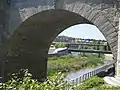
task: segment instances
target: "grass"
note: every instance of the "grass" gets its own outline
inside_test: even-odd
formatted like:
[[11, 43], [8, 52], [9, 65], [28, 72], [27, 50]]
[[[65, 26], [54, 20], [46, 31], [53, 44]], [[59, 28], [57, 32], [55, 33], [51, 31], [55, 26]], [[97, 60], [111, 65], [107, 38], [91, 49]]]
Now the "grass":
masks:
[[88, 68], [93, 68], [100, 65], [103, 65], [104, 63], [102, 59], [103, 58], [98, 58], [95, 56], [80, 57], [76, 57], [78, 58], [71, 56], [66, 56], [68, 57], [64, 57], [51, 60], [48, 60], [48, 70], [47, 68], [48, 72], [48, 75], [51, 75], [52, 73], [59, 72], [66, 73], [64, 74], [71, 72], [75, 72], [81, 69]]
[[[41, 83], [36, 80], [32, 79], [31, 74], [26, 71], [24, 76], [22, 77], [24, 78], [17, 78], [18, 74], [15, 75], [17, 75], [16, 77], [13, 73], [14, 77], [12, 78], [2, 86], [1, 85], [0, 90], [67, 90], [65, 89], [68, 85], [65, 83], [64, 78], [64, 74], [68, 74], [66, 73], [77, 71], [84, 68], [93, 68], [97, 66], [102, 65], [104, 64], [103, 57], [101, 58], [97, 58], [97, 56], [93, 55], [89, 55], [85, 57], [76, 57], [78, 58], [71, 56], [61, 57], [56, 59], [50, 60], [48, 60], [48, 72], [49, 76], [47, 82], [45, 82]], [[96, 77], [92, 77], [84, 82], [80, 85], [76, 87], [73, 87], [73, 85], [69, 85], [73, 88], [75, 88], [72, 90], [120, 90], [120, 87], [113, 87], [106, 85], [105, 84], [103, 78]], [[60, 73], [56, 73], [58, 72], [62, 72], [62, 74]]]
[[0, 85], [0, 90], [66, 90], [66, 87], [74, 88], [71, 90], [120, 90], [120, 87], [115, 87], [109, 86], [105, 84], [103, 78], [97, 77], [96, 76], [89, 79], [85, 81], [80, 85], [76, 87], [73, 85], [67, 84], [64, 80], [64, 74], [60, 73], [56, 73], [52, 76], [48, 78], [48, 80], [42, 83], [34, 79], [32, 79], [32, 74], [28, 73], [28, 70], [24, 70], [24, 74], [22, 78], [19, 78], [19, 75], [22, 74], [18, 72], [17, 74], [12, 74], [13, 76], [11, 79], [6, 82], [1, 86]]
[[93, 77], [89, 79], [84, 82], [82, 82], [84, 83], [74, 88], [74, 90], [120, 90], [120, 87], [115, 87], [105, 84], [103, 78], [98, 77], [94, 76], [96, 77]]

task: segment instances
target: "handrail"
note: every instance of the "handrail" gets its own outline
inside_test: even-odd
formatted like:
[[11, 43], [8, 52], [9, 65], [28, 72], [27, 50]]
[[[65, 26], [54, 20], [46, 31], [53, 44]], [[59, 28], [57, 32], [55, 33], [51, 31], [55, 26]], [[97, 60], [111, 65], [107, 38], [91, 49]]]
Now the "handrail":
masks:
[[77, 77], [73, 78], [69, 80], [67, 80], [67, 83], [72, 83], [74, 85], [78, 86], [79, 85], [84, 81], [88, 79], [89, 79], [89, 78], [94, 76], [102, 71], [104, 71], [110, 68], [115, 62], [116, 61], [114, 61], [110, 63], [102, 66], [93, 70], [86, 73]]

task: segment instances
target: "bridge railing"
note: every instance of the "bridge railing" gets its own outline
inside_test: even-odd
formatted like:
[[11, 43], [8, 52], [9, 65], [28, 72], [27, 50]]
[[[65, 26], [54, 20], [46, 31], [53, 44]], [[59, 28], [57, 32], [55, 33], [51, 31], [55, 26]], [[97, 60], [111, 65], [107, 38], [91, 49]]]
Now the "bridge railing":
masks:
[[76, 77], [72, 79], [68, 80], [67, 79], [67, 83], [71, 83], [73, 85], [78, 86], [79, 85], [84, 81], [96, 75], [102, 71], [105, 71], [109, 69], [115, 62], [112, 62], [112, 63], [105, 65], [102, 66], [93, 70], [91, 70], [91, 71], [79, 76], [80, 77]]
[[99, 50], [86, 49], [74, 49], [68, 48], [68, 51], [71, 52], [77, 52], [90, 53], [99, 53], [108, 54], [112, 54], [112, 52], [111, 51]]

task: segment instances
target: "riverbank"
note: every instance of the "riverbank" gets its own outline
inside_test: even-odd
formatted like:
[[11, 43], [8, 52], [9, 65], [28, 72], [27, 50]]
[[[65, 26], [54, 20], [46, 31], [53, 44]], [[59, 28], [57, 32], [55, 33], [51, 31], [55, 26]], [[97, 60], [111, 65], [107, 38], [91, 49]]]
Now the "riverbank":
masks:
[[[70, 85], [67, 83], [66, 83], [64, 79], [65, 79], [66, 75], [67, 75], [72, 72], [75, 72], [82, 69], [89, 68], [94, 68], [96, 67], [104, 64], [104, 62], [103, 58], [99, 58], [95, 56], [93, 57], [94, 56], [81, 57], [67, 56], [65, 57], [61, 57], [56, 59], [50, 60], [48, 60], [48, 79], [47, 81], [42, 83], [37, 81], [38, 80], [32, 79], [32, 75], [30, 73], [26, 72], [25, 71], [25, 75], [21, 78], [17, 77], [20, 75], [16, 74], [17, 75], [13, 74], [13, 78], [10, 79], [12, 80], [7, 80], [9, 81], [4, 84], [4, 85], [0, 87], [1, 90], [14, 90], [12, 89], [19, 90], [66, 90], [66, 86], [67, 88], [68, 86], [72, 88], [74, 88], [74, 85]], [[81, 89], [75, 88], [74, 90], [83, 90]]]
[[70, 56], [62, 57], [55, 59], [48, 60], [47, 71], [48, 69], [48, 76], [54, 74], [56, 72], [61, 72], [65, 74], [72, 73], [79, 71], [79, 70], [88, 68], [91, 69], [89, 68], [94, 68], [98, 66], [100, 66], [104, 64], [104, 60], [103, 59], [105, 58], [98, 58], [97, 56], [93, 56], [89, 55], [85, 57], [86, 56], [82, 57], [77, 56], [77, 57], [72, 55], [68, 55]]

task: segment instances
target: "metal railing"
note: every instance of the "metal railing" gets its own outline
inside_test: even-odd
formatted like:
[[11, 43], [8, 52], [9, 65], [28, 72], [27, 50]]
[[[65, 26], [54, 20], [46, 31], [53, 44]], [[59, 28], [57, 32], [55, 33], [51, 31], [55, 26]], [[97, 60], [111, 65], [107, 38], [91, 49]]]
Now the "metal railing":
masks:
[[66, 81], [68, 82], [66, 83], [70, 83], [77, 86], [79, 85], [84, 81], [90, 78], [91, 77], [92, 77], [103, 71], [105, 71], [109, 69], [115, 62], [114, 60], [113, 62], [112, 62], [109, 64], [104, 65], [93, 70], [91, 70], [91, 71], [79, 76], [80, 77], [76, 77]]

